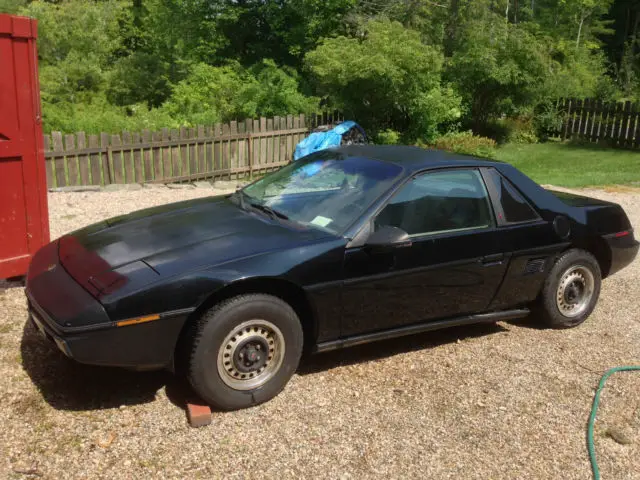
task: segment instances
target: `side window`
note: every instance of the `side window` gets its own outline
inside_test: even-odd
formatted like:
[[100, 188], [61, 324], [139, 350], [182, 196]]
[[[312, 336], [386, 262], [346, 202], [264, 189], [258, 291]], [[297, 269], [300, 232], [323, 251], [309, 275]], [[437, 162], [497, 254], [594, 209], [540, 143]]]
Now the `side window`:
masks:
[[497, 171], [491, 169], [489, 174], [492, 179], [497, 191], [498, 199], [503, 209], [504, 219], [507, 223], [517, 223], [537, 220], [539, 217], [537, 213], [529, 204], [513, 185]]
[[479, 172], [475, 170], [446, 170], [421, 175], [411, 180], [398, 191], [374, 221], [376, 230], [385, 225], [399, 227], [413, 236], [491, 227], [492, 222], [487, 191]]

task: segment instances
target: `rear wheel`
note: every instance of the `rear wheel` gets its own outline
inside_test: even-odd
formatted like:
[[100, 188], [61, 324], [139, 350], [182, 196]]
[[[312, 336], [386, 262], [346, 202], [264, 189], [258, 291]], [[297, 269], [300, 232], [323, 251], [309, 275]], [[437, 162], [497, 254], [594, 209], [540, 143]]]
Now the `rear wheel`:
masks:
[[302, 351], [303, 333], [299, 319], [291, 307], [280, 299], [269, 295], [253, 294], [235, 297], [224, 302], [205, 313], [198, 323], [191, 350], [188, 376], [193, 389], [207, 402], [213, 406], [225, 410], [232, 410], [249, 407], [270, 400], [282, 390], [297, 368]]
[[560, 257], [551, 270], [544, 284], [537, 307], [538, 313], [544, 322], [552, 328], [570, 328], [579, 325], [586, 320], [596, 306], [599, 296], [601, 284], [601, 272], [597, 261], [588, 251], [573, 249], [566, 252]]

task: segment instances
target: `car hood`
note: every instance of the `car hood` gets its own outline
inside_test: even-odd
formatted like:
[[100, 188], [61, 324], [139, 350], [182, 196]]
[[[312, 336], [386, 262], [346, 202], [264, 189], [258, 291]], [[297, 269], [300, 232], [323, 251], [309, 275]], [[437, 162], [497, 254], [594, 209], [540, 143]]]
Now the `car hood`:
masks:
[[[280, 222], [269, 218], [260, 213], [242, 210], [226, 197], [211, 197], [153, 208], [118, 217], [78, 230], [60, 240], [59, 254], [61, 263], [76, 280], [83, 284], [107, 272], [118, 272], [125, 275], [133, 269], [125, 266], [141, 261], [158, 275], [175, 275], [194, 268], [200, 268], [270, 251], [302, 244], [329, 235], [322, 231], [300, 227], [288, 222]], [[111, 274], [110, 282], [115, 280]]]

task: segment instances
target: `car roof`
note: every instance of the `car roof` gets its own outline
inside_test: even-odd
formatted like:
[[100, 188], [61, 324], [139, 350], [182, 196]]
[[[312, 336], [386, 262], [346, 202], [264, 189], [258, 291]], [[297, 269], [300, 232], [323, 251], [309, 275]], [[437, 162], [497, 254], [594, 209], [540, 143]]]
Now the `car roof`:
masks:
[[410, 146], [382, 145], [351, 145], [336, 147], [331, 150], [352, 156], [362, 157], [396, 164], [402, 167], [409, 173], [430, 168], [472, 166], [494, 166], [501, 165], [501, 162], [484, 159], [466, 155]]

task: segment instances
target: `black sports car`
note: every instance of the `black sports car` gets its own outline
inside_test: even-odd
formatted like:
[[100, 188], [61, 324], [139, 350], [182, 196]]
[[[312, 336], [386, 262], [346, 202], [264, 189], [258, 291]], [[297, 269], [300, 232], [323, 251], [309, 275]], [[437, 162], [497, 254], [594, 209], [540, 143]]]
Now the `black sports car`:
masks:
[[545, 190], [508, 164], [410, 147], [350, 146], [317, 152], [260, 179], [233, 194], [166, 205], [107, 220], [67, 235], [40, 249], [30, 265], [26, 288], [32, 322], [68, 356], [82, 363], [146, 369], [172, 368], [181, 364], [193, 387], [204, 400], [221, 409], [236, 409], [265, 402], [279, 393], [297, 368], [303, 348], [318, 352], [451, 326], [524, 317], [535, 309], [540, 320], [553, 328], [576, 327], [588, 317], [596, 305], [602, 279], [630, 264], [639, 250], [629, 220], [620, 205], [584, 197]]

